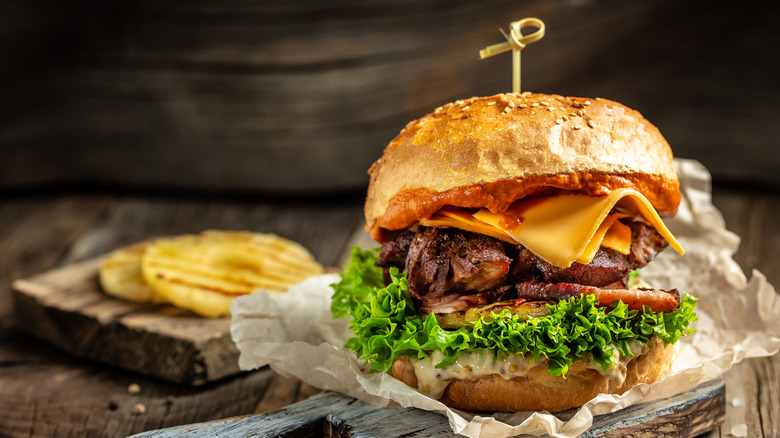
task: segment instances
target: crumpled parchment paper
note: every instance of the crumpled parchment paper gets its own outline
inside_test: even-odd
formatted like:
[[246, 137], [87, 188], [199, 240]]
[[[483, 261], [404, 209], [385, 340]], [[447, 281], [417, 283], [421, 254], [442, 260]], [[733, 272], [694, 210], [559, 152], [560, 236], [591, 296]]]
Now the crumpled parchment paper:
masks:
[[592, 424], [593, 416], [609, 413], [637, 403], [674, 395], [720, 376], [734, 364], [746, 358], [774, 355], [780, 348], [780, 297], [759, 271], [753, 271], [749, 281], [732, 257], [739, 244], [739, 237], [725, 229], [723, 217], [711, 202], [709, 173], [699, 162], [679, 158], [677, 164], [683, 199], [676, 217], [665, 222], [687, 251], [683, 257], [671, 250], [664, 251], [642, 271], [642, 277], [656, 288], [685, 290], [698, 297], [696, 333], [681, 339], [679, 357], [668, 376], [651, 385], [642, 384], [621, 395], [598, 395], [565, 421], [545, 412], [498, 413], [492, 416], [476, 415], [451, 409], [383, 373], [365, 374], [361, 372], [362, 363], [342, 347], [351, 334], [347, 319], [333, 320], [330, 313], [331, 284], [340, 280], [337, 274], [328, 274], [308, 279], [283, 294], [271, 294], [261, 291], [236, 299], [232, 306], [232, 336], [240, 352], [239, 366], [246, 371], [267, 365], [282, 375], [296, 377], [318, 388], [337, 391], [376, 405], [391, 407], [413, 407], [438, 412], [447, 416], [453, 431], [471, 437], [501, 437], [525, 434], [573, 437], [586, 431]]

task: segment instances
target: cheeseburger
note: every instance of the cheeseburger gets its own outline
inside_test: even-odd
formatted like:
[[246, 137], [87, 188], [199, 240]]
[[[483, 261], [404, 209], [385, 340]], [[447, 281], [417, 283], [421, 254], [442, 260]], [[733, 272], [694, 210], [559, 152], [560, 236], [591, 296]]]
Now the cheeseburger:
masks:
[[350, 329], [356, 334], [345, 344], [375, 372], [385, 372], [452, 407], [473, 411], [564, 410], [580, 406], [600, 393], [621, 393], [637, 384], [655, 382], [671, 368], [679, 338], [693, 331], [695, 299], [682, 291], [653, 289], [639, 278], [638, 271], [669, 245], [682, 255], [683, 249], [661, 219], [675, 214], [681, 198], [670, 147], [656, 127], [633, 110], [613, 101], [526, 93], [510, 93], [453, 102], [407, 125], [369, 170], [371, 176], [365, 208], [366, 226], [381, 248], [364, 251], [356, 247], [335, 290], [332, 306], [334, 317], [351, 317]]

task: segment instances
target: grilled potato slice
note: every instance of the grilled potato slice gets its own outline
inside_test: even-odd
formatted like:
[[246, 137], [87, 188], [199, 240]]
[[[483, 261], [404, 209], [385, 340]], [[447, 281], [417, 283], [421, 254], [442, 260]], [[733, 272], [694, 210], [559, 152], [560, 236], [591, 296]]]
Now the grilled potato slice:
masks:
[[149, 302], [156, 303], [164, 301], [159, 295], [155, 294], [142, 277], [142, 257], [149, 243], [144, 242], [121, 248], [112, 252], [103, 259], [99, 268], [99, 281], [104, 292], [111, 296], [125, 300], [136, 302]]
[[263, 289], [273, 292], [284, 292], [291, 286], [309, 277], [323, 272], [323, 268], [304, 247], [299, 244], [272, 234], [213, 230], [194, 235], [187, 235], [157, 240], [147, 248], [142, 260], [142, 276], [153, 291], [175, 306], [190, 310], [200, 315], [211, 317], [230, 315], [229, 305], [235, 297]]

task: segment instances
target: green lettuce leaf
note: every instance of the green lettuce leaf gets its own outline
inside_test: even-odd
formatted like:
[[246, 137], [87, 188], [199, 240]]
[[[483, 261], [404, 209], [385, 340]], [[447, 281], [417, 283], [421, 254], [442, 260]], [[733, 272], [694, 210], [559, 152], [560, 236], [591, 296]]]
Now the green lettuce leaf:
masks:
[[646, 343], [655, 335], [667, 345], [678, 341], [680, 337], [693, 332], [688, 326], [695, 320], [695, 299], [686, 293], [678, 309], [673, 312], [654, 312], [647, 308], [643, 311], [631, 310], [621, 302], [611, 307], [600, 307], [594, 295], [587, 295], [562, 301], [555, 305], [548, 305], [549, 315], [524, 321], [507, 310], [476, 321], [472, 327], [462, 327], [456, 330], [442, 329], [433, 315], [423, 316], [414, 308], [405, 274], [394, 268], [389, 269], [390, 283], [385, 288], [382, 269], [375, 266], [378, 250], [362, 250], [356, 246], [339, 283], [333, 285], [334, 293], [331, 309], [335, 317], [352, 316], [350, 328], [356, 336], [346, 341], [346, 347], [354, 351], [357, 357], [368, 362], [372, 371], [388, 372], [394, 361], [400, 357], [424, 358], [429, 351], [440, 351], [447, 357], [437, 367], [451, 365], [460, 354], [472, 352], [490, 352], [497, 357], [502, 354], [517, 354], [547, 359], [548, 374], [564, 376], [574, 362], [589, 357], [606, 370], [614, 361], [613, 348], [617, 348], [623, 355], [631, 356], [629, 344], [635, 341]]
[[359, 303], [365, 302], [370, 294], [375, 289], [384, 287], [383, 272], [375, 264], [378, 259], [378, 249], [364, 251], [355, 245], [352, 251], [349, 263], [345, 266], [339, 283], [333, 286], [335, 292], [332, 297], [331, 310], [335, 318], [341, 318], [349, 316]]

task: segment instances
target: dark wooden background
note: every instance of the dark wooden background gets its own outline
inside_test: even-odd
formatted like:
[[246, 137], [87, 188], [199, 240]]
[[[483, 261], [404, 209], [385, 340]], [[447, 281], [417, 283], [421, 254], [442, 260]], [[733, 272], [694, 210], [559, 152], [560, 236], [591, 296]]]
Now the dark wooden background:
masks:
[[617, 1], [412, 0], [258, 1], [217, 3], [207, 0], [109, 2], [93, 0], [7, 0], [0, 2], [0, 80], [3, 89], [0, 104], [0, 188], [11, 191], [59, 187], [264, 194], [361, 193], [367, 183], [366, 169], [406, 122], [454, 99], [511, 90], [509, 54], [478, 61], [478, 50], [501, 40], [498, 29], [521, 17], [537, 16], [547, 23], [547, 37], [523, 51], [523, 86], [534, 91], [615, 99], [637, 109], [661, 128], [678, 156], [699, 159], [713, 172], [716, 182], [780, 186], [778, 57], [780, 50], [780, 7], [771, 2], [714, 2], [701, 0]]

